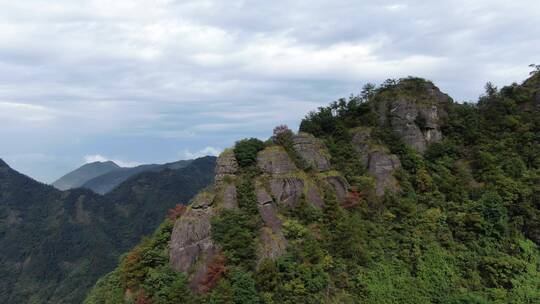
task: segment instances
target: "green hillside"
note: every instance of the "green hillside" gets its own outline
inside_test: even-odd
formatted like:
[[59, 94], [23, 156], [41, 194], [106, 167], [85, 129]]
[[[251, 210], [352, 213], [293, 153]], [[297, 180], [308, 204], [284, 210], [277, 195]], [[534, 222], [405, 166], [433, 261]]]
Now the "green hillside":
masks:
[[540, 83], [540, 74], [536, 73], [521, 85], [513, 84], [499, 90], [488, 83], [485, 93], [476, 104], [457, 104], [430, 82], [419, 78], [389, 80], [379, 86], [366, 85], [360, 96], [340, 100], [307, 115], [296, 135], [284, 126], [277, 127], [272, 138], [265, 142], [255, 139], [242, 140], [218, 158], [214, 185], [198, 194], [187, 209], [180, 209], [149, 238], [124, 255], [118, 268], [99, 280], [86, 299], [85, 304], [110, 303], [478, 303], [540, 303]]
[[[143, 235], [151, 233], [164, 218], [168, 210], [177, 204], [186, 203], [200, 190], [212, 182], [215, 163], [215, 157], [206, 157], [195, 160], [185, 168], [164, 170], [160, 172], [144, 173], [130, 178], [107, 196], [98, 195], [87, 189], [60, 191], [50, 186], [39, 183], [17, 172], [0, 160], [0, 249], [0, 303], [80, 303], [99, 277], [114, 269], [117, 265], [119, 256], [138, 242]], [[139, 189], [144, 189], [144, 196], [139, 195]]]

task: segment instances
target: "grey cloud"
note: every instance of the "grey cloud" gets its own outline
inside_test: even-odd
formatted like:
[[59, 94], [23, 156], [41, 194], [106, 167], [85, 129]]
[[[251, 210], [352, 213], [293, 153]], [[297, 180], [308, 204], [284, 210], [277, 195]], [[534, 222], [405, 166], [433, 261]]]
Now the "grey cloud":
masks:
[[55, 156], [48, 167], [34, 159], [11, 158], [13, 163], [47, 182], [67, 167], [74, 166], [86, 155], [101, 153], [139, 162], [169, 161], [178, 156], [178, 151], [205, 151], [206, 147], [226, 147], [242, 136], [268, 136], [273, 125], [287, 123], [294, 128], [308, 111], [338, 98], [358, 93], [363, 83], [413, 75], [429, 78], [458, 100], [475, 100], [488, 80], [500, 86], [527, 77], [529, 63], [538, 62], [537, 51], [540, 46], [540, 10], [536, 1], [468, 0], [442, 1], [363, 1], [353, 0], [331, 1], [256, 1], [252, 0], [222, 1], [127, 0], [47, 1], [38, 0], [18, 1], [0, 0], [0, 107], [3, 124], [0, 134], [10, 144], [0, 147], [0, 156], [39, 153]]

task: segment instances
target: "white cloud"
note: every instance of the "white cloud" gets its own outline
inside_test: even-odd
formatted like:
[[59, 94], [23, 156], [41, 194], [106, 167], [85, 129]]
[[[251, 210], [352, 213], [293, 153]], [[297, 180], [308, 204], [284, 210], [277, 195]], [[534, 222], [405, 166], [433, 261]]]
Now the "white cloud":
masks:
[[219, 156], [223, 149], [209, 146], [195, 152], [191, 152], [189, 149], [185, 149], [180, 155], [183, 159], [193, 159], [205, 156]]
[[115, 163], [121, 167], [134, 167], [140, 165], [140, 163], [131, 161], [125, 161], [117, 159], [113, 159], [103, 156], [99, 154], [94, 154], [92, 155], [88, 155], [84, 156], [85, 163], [102, 162], [111, 161]]
[[390, 11], [400, 11], [406, 8], [408, 6], [404, 4], [391, 4], [389, 5], [385, 5], [384, 8]]

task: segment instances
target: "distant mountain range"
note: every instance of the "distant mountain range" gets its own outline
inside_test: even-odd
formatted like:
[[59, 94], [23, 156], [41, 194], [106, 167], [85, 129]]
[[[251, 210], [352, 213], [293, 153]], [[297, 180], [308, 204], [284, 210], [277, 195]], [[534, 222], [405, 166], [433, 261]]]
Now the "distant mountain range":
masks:
[[[163, 165], [151, 165], [151, 170], [122, 176], [123, 181], [116, 188], [105, 195], [99, 195], [88, 189], [78, 188], [62, 191], [34, 180], [10, 168], [4, 161], [0, 160], [0, 249], [0, 303], [80, 303], [97, 278], [114, 268], [121, 253], [126, 251], [140, 240], [141, 236], [151, 233], [164, 218], [168, 210], [176, 205], [188, 203], [194, 194], [212, 183], [216, 157], [204, 157], [198, 159]], [[111, 169], [108, 173], [126, 171], [111, 162], [84, 165], [62, 181], [63, 185], [79, 183], [88, 176]]]
[[121, 167], [112, 161], [102, 162], [95, 162], [86, 164], [63, 176], [51, 184], [59, 190], [67, 190], [81, 187], [89, 189], [99, 194], [105, 194], [109, 192], [132, 176], [146, 171], [158, 172], [167, 169], [179, 169], [188, 166], [193, 160], [182, 160], [161, 165], [157, 164], [147, 164], [129, 168], [125, 167]]
[[78, 188], [82, 186], [87, 182], [92, 179], [110, 172], [113, 171], [123, 169], [112, 161], [108, 161], [106, 162], [95, 162], [86, 164], [67, 174], [63, 176], [53, 183], [52, 184], [54, 187], [62, 191], [75, 188]]

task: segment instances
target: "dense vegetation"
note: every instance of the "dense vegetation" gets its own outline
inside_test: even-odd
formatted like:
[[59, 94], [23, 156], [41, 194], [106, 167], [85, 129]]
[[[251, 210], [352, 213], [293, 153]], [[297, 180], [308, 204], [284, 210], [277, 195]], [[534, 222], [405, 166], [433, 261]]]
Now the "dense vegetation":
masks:
[[[261, 149], [261, 142], [252, 139], [240, 142], [241, 151], [235, 151], [242, 168], [237, 183], [239, 209], [220, 212], [212, 221], [212, 238], [222, 247], [224, 256], [216, 260], [203, 287], [194, 292], [189, 289], [185, 275], [170, 270], [167, 261], [167, 240], [171, 230], [171, 222], [165, 222], [152, 239], [145, 241], [125, 256], [120, 267], [97, 284], [85, 303], [123, 303], [131, 301], [138, 303], [412, 303], [540, 303], [540, 109], [540, 74], [534, 71], [532, 77], [521, 85], [513, 84], [499, 90], [490, 84], [477, 104], [449, 104], [441, 126], [444, 137], [421, 154], [410, 148], [388, 127], [381, 125], [372, 106], [386, 93], [398, 97], [402, 94], [421, 94], [425, 80], [413, 78], [385, 82], [381, 87], [367, 85], [361, 95], [337, 101], [308, 115], [302, 122], [300, 130], [314, 134], [325, 142], [332, 156], [332, 166], [343, 173], [353, 189], [345, 203], [340, 204], [331, 190], [324, 189], [325, 208], [321, 210], [306, 204], [305, 196], [297, 208], [281, 211], [285, 236], [288, 242], [287, 252], [277, 259], [256, 261], [254, 246], [260, 219], [255, 211], [256, 201], [252, 182], [258, 171], [254, 165], [256, 152]], [[373, 136], [401, 159], [402, 167], [396, 174], [402, 191], [378, 197], [373, 194], [373, 181], [362, 166], [351, 143], [351, 130], [363, 126], [377, 127]], [[277, 130], [273, 141], [267, 145], [282, 145], [288, 151], [287, 135], [280, 139], [283, 130]], [[135, 290], [142, 296], [129, 296]]]
[[215, 157], [197, 159], [185, 169], [173, 170], [169, 169], [158, 172], [148, 172], [132, 177], [106, 196], [102, 196], [85, 189], [76, 189], [62, 192], [33, 180], [13, 170], [0, 160], [0, 249], [0, 303], [81, 303], [88, 291], [97, 279], [117, 266], [119, 256], [137, 243], [142, 235], [149, 234], [160, 224], [168, 209], [180, 203], [186, 203], [201, 189], [211, 183], [215, 164]]

